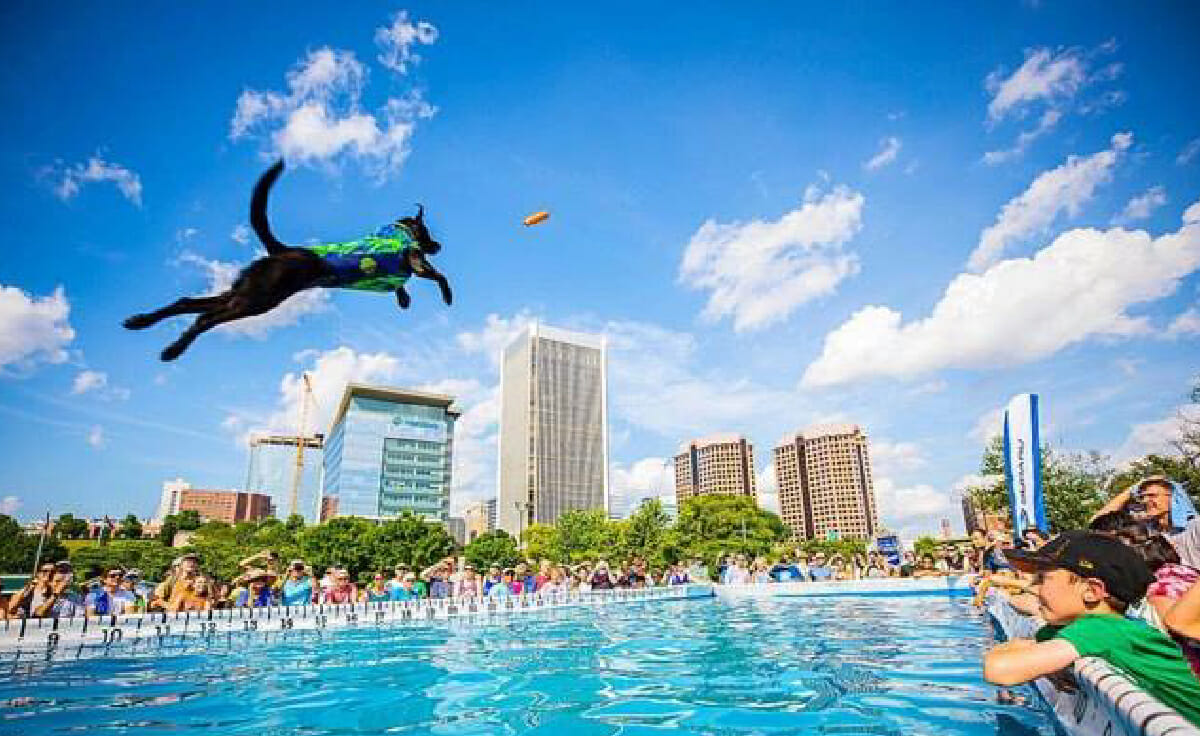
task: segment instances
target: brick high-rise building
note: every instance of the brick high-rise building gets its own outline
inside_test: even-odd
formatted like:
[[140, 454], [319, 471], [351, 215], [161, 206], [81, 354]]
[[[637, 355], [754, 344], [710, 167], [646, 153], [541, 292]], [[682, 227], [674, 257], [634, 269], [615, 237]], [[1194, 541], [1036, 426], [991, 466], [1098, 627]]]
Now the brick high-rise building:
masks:
[[203, 520], [220, 521], [231, 524], [244, 521], [255, 521], [272, 516], [272, 500], [270, 495], [232, 490], [210, 490], [186, 488], [178, 490], [177, 513], [194, 509]]
[[867, 435], [855, 424], [832, 424], [815, 426], [784, 437], [773, 451], [781, 515], [796, 539], [824, 538], [828, 536], [872, 538], [880, 528], [871, 472]]
[[693, 440], [682, 447], [674, 460], [677, 505], [681, 506], [686, 499], [699, 495], [716, 494], [756, 496], [756, 487], [753, 445], [740, 435], [732, 434], [721, 434]]

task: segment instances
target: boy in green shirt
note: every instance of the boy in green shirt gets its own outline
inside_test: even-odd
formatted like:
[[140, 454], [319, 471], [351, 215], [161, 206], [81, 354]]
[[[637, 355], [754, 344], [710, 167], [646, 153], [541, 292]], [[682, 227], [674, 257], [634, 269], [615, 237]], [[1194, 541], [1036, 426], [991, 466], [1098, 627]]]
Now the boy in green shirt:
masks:
[[1176, 644], [1152, 626], [1122, 616], [1127, 607], [1142, 598], [1153, 579], [1141, 555], [1114, 538], [1091, 532], [1066, 532], [1036, 551], [1006, 551], [1010, 564], [1021, 571], [1034, 573], [1040, 615], [1048, 624], [1036, 633], [1036, 640], [1014, 639], [995, 647], [984, 656], [984, 678], [997, 685], [1015, 685], [1058, 672], [1082, 657], [1093, 656], [1104, 660], [1144, 690], [1191, 722], [1200, 725], [1200, 685]]

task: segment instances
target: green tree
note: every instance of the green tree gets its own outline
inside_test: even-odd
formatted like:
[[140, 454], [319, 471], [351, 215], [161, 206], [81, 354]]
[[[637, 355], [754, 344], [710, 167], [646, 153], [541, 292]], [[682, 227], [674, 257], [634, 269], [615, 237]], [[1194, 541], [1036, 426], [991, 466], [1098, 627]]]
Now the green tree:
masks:
[[738, 552], [753, 556], [768, 554], [774, 545], [787, 537], [787, 528], [776, 514], [759, 508], [753, 498], [747, 496], [712, 494], [687, 499], [681, 506], [678, 519], [672, 532], [675, 536], [675, 544], [690, 557], [700, 557], [712, 565], [720, 554]]
[[59, 516], [57, 520], [53, 523], [53, 532], [56, 537], [60, 539], [79, 539], [87, 536], [89, 528], [88, 522], [84, 519], [80, 519], [69, 513], [64, 513]]
[[171, 546], [178, 531], [190, 531], [198, 529], [203, 524], [196, 510], [185, 510], [180, 513], [166, 516], [160, 528], [159, 539], [164, 545]]
[[554, 525], [535, 523], [525, 528], [521, 534], [521, 539], [525, 556], [533, 560], [550, 559], [557, 561], [561, 561], [556, 554], [556, 547], [555, 543], [556, 531]]
[[518, 550], [516, 542], [512, 537], [502, 530], [498, 529], [481, 535], [467, 545], [464, 551], [464, 555], [477, 571], [485, 572], [490, 565], [495, 564], [505, 567], [513, 566], [522, 560], [522, 556]]
[[914, 552], [918, 559], [922, 556], [928, 554], [933, 555], [938, 546], [938, 541], [933, 537], [926, 535], [922, 535], [915, 540], [913, 546]]
[[418, 571], [448, 556], [454, 548], [454, 542], [442, 524], [430, 523], [406, 510], [401, 516], [382, 523], [373, 530], [370, 537], [374, 552], [374, 564], [380, 568], [393, 566], [403, 561]]
[[[0, 514], [0, 572], [8, 574], [29, 574], [33, 572], [40, 535], [27, 534], [18, 522], [10, 516]], [[53, 535], [46, 537], [42, 550], [41, 561], [57, 561], [67, 558], [67, 551]]]
[[612, 554], [618, 541], [616, 534], [617, 528], [607, 517], [604, 511], [599, 509], [573, 510], [562, 514], [556, 522], [552, 558], [561, 562], [579, 562], [585, 560], [592, 560]]
[[855, 537], [847, 537], [835, 540], [825, 539], [814, 539], [806, 540], [800, 544], [800, 548], [806, 553], [811, 554], [818, 552], [823, 552], [829, 557], [838, 553], [844, 558], [849, 559], [856, 555], [866, 554], [867, 548], [867, 540]]
[[97, 576], [107, 569], [118, 566], [127, 569], [139, 569], [146, 580], [158, 581], [162, 579], [173, 560], [179, 551], [167, 548], [152, 540], [116, 540], [105, 546], [91, 545], [74, 549], [69, 556], [81, 579], [89, 579]]
[[303, 516], [299, 514], [291, 514], [285, 522], [285, 526], [289, 532], [294, 534], [302, 531], [305, 527], [305, 521]]
[[304, 559], [311, 564], [319, 575], [332, 566], [344, 567], [354, 573], [375, 569], [376, 565], [384, 565], [388, 562], [376, 558], [378, 549], [375, 534], [376, 523], [370, 520], [357, 517], [337, 517], [320, 525], [306, 528], [300, 535], [300, 546]]
[[127, 539], [140, 539], [143, 531], [143, 527], [137, 516], [133, 514], [128, 514], [120, 523], [116, 536]]
[[[663, 509], [660, 501], [656, 498], [641, 505], [630, 517], [623, 526], [621, 537], [621, 549], [626, 557], [639, 557], [655, 568], [659, 568], [668, 562], [672, 563], [678, 561], [678, 545], [669, 544], [670, 536], [671, 520]], [[668, 546], [671, 553], [671, 559], [667, 559]]]

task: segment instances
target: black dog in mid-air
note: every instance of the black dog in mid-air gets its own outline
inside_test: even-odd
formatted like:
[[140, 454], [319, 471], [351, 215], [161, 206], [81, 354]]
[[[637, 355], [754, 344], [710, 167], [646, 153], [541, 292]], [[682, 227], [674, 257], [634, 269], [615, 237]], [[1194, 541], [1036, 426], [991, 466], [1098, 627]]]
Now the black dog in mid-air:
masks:
[[401, 308], [408, 308], [411, 300], [403, 285], [414, 275], [436, 281], [447, 306], [453, 302], [448, 280], [429, 263], [427, 256], [435, 254], [442, 248], [431, 236], [423, 220], [424, 208], [418, 204], [417, 216], [402, 218], [359, 240], [299, 247], [282, 244], [271, 232], [266, 213], [269, 190], [284, 168], [280, 160], [262, 175], [253, 191], [250, 216], [251, 225], [269, 254], [244, 268], [230, 289], [219, 295], [194, 298], [186, 297], [156, 311], [130, 317], [122, 323], [129, 329], [144, 329], [168, 317], [196, 313], [200, 315], [184, 333], [161, 353], [162, 361], [171, 361], [180, 356], [200, 334], [224, 323], [269, 312], [295, 293], [314, 287], [343, 288], [393, 292]]

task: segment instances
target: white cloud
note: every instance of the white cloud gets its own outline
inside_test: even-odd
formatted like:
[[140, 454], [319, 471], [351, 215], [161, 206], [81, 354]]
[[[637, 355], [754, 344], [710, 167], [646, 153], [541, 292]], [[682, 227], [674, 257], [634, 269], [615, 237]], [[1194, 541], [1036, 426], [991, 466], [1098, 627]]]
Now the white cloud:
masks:
[[956, 504], [952, 494], [935, 488], [929, 484], [901, 485], [884, 476], [875, 478], [874, 488], [879, 510], [880, 522], [887, 528], [899, 534], [903, 540], [910, 542], [921, 534], [936, 533], [942, 518], [949, 518], [956, 527], [961, 528], [961, 509]]
[[1010, 75], [999, 68], [987, 76], [985, 86], [992, 95], [988, 106], [987, 125], [992, 128], [1007, 118], [1023, 119], [1036, 109], [1042, 110], [1034, 127], [1020, 132], [1012, 147], [986, 152], [982, 160], [990, 166], [1021, 157], [1033, 142], [1052, 131], [1068, 112], [1076, 111], [1082, 114], [1098, 114], [1124, 102], [1126, 95], [1122, 90], [1106, 90], [1091, 98], [1081, 94], [1087, 88], [1115, 80], [1123, 69], [1119, 63], [1110, 63], [1092, 71], [1097, 57], [1115, 52], [1116, 43], [1107, 42], [1088, 52], [1077, 48], [1053, 50], [1045, 47], [1027, 50], [1023, 64]]
[[484, 326], [477, 332], [464, 331], [456, 335], [457, 345], [468, 354], [484, 354], [493, 367], [498, 367], [502, 351], [533, 324], [537, 321], [535, 317], [525, 310], [510, 318], [502, 317], [493, 313], [486, 317]]
[[408, 64], [418, 62], [421, 58], [412, 50], [415, 45], [432, 45], [438, 39], [438, 29], [426, 21], [411, 22], [406, 11], [401, 10], [394, 15], [390, 26], [376, 28], [375, 41], [381, 52], [377, 59], [383, 66], [400, 74], [406, 73]]
[[75, 331], [68, 322], [70, 305], [61, 286], [57, 287], [52, 295], [44, 297], [31, 296], [17, 287], [0, 285], [0, 369], [15, 364], [30, 366], [38, 362], [61, 363], [68, 359], [66, 348], [75, 337]]
[[982, 232], [977, 246], [968, 259], [968, 269], [977, 272], [982, 271], [1003, 256], [1006, 249], [1028, 237], [1043, 232], [1064, 212], [1071, 216], [1077, 215], [1083, 205], [1091, 199], [1097, 187], [1111, 179], [1112, 170], [1122, 154], [1132, 144], [1132, 134], [1120, 133], [1112, 137], [1112, 147], [1087, 157], [1069, 156], [1065, 163], [1054, 169], [1041, 173], [1024, 192], [1008, 202], [997, 217], [996, 222]]
[[922, 448], [914, 442], [894, 442], [884, 439], [871, 439], [870, 448], [870, 453], [872, 465], [879, 474], [889, 476], [920, 469], [928, 465], [928, 460]]
[[1180, 151], [1176, 158], [1176, 164], [1181, 166], [1190, 163], [1200, 152], [1200, 136], [1188, 142]]
[[106, 400], [116, 399], [127, 400], [132, 393], [126, 388], [109, 385], [107, 373], [90, 370], [84, 370], [77, 374], [73, 381], [71, 395], [80, 395], [93, 392], [99, 397]]
[[98, 449], [103, 447], [106, 443], [103, 427], [99, 425], [94, 425], [87, 435], [86, 440], [89, 445]]
[[1087, 81], [1087, 63], [1078, 49], [1068, 49], [1055, 52], [1046, 47], [1027, 50], [1025, 60], [1019, 68], [1006, 77], [999, 68], [988, 75], [984, 85], [993, 96], [988, 105], [988, 120], [995, 122], [1011, 114], [1018, 114], [1031, 103], [1040, 101], [1055, 102], [1072, 98]]
[[1193, 404], [1187, 404], [1179, 407], [1160, 419], [1134, 424], [1126, 438], [1121, 445], [1110, 453], [1114, 462], [1121, 465], [1140, 458], [1148, 454], [1175, 454], [1171, 442], [1179, 437], [1186, 426], [1191, 426], [1200, 421], [1200, 406]]
[[1130, 315], [1127, 309], [1172, 294], [1181, 279], [1200, 267], [1200, 223], [1192, 223], [1154, 239], [1144, 230], [1105, 229], [1075, 229], [1062, 234], [1032, 257], [1002, 261], [981, 274], [960, 274], [950, 283], [929, 317], [904, 323], [902, 313], [885, 306], [866, 306], [826, 336], [822, 353], [806, 370], [801, 384], [808, 387], [829, 386], [874, 377], [910, 378], [946, 368], [995, 368], [1035, 361], [1094, 336], [1123, 337], [1151, 332], [1147, 319]]
[[1168, 327], [1165, 334], [1170, 338], [1176, 338], [1196, 335], [1200, 335], [1200, 311], [1195, 307], [1191, 307], [1176, 317]]
[[[229, 335], [247, 336], [261, 339], [274, 329], [295, 325], [306, 315], [329, 311], [333, 309], [328, 289], [312, 288], [295, 294], [271, 311], [261, 315], [242, 319], [219, 326], [214, 330]], [[214, 295], [222, 293], [231, 287], [243, 266], [239, 264], [207, 259], [193, 252], [186, 251], [178, 257], [179, 262], [197, 266], [203, 270], [208, 280], [206, 295]]]
[[674, 498], [674, 480], [672, 458], [646, 457], [628, 464], [613, 461], [610, 467], [610, 511], [623, 518], [638, 508], [642, 500], [650, 497], [665, 498]]
[[702, 315], [713, 321], [732, 315], [736, 332], [760, 329], [787, 318], [798, 307], [817, 298], [833, 294], [843, 280], [859, 272], [858, 256], [841, 249], [861, 228], [864, 196], [841, 185], [823, 194], [815, 185], [807, 188], [802, 206], [771, 222], [756, 220], [745, 223], [720, 224], [710, 219], [701, 226], [688, 243], [680, 267], [679, 280], [690, 287], [712, 292]]
[[14, 495], [9, 495], [0, 499], [0, 514], [11, 516], [15, 516], [18, 512], [22, 505], [21, 499]]
[[238, 243], [238, 244], [245, 245], [249, 243], [252, 232], [250, 228], [244, 224], [237, 224], [232, 230], [230, 234], [231, 239]]
[[1004, 408], [993, 408], [981, 415], [968, 433], [968, 437], [982, 445], [988, 445], [995, 437], [1003, 434]]
[[864, 169], [872, 171], [882, 168], [895, 161], [902, 146], [902, 142], [898, 137], [890, 136], [880, 141], [880, 150], [863, 165]]
[[1019, 157], [1025, 153], [1031, 144], [1052, 130], [1062, 118], [1063, 113], [1055, 108], [1045, 111], [1034, 128], [1030, 130], [1021, 132], [1013, 146], [1007, 149], [989, 151], [984, 154], [983, 161], [989, 165], [997, 165]]
[[258, 132], [268, 135], [274, 155], [283, 155], [291, 161], [316, 165], [334, 165], [346, 158], [357, 160], [380, 184], [399, 171], [410, 151], [410, 141], [419, 120], [432, 117], [436, 110], [424, 100], [419, 90], [410, 90], [403, 96], [390, 98], [374, 113], [362, 109], [361, 98], [368, 72], [352, 52], [324, 47], [311, 52], [287, 73], [288, 93], [245, 89], [238, 100], [231, 124], [230, 138], [236, 141]]
[[1148, 218], [1154, 210], [1166, 204], [1167, 200], [1166, 191], [1163, 186], [1154, 186], [1143, 193], [1130, 199], [1120, 214], [1113, 218], [1112, 223], [1127, 223]]
[[1121, 358], [1114, 361], [1117, 368], [1127, 377], [1134, 377], [1138, 372], [1140, 367], [1147, 361], [1143, 358]]
[[127, 200], [140, 207], [142, 203], [142, 184], [138, 175], [122, 165], [106, 161], [98, 154], [91, 157], [86, 164], [78, 163], [64, 167], [61, 162], [43, 170], [42, 174], [55, 180], [52, 191], [63, 201], [67, 201], [76, 196], [85, 184], [96, 182], [112, 182]]

